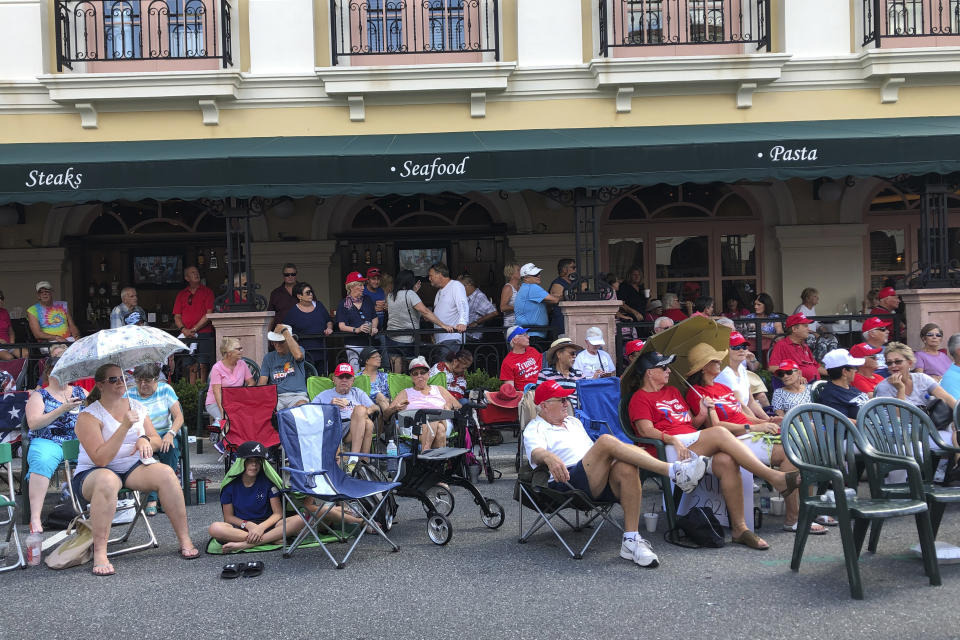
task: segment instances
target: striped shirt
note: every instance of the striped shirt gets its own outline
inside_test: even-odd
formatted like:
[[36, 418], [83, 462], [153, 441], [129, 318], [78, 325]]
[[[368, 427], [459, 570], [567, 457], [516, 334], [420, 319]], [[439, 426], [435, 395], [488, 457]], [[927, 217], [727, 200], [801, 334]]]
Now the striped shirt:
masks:
[[565, 389], [570, 389], [574, 391], [574, 395], [568, 396], [574, 409], [578, 408], [579, 403], [576, 392], [577, 388], [577, 381], [583, 377], [579, 370], [571, 368], [567, 376], [564, 376], [554, 368], [548, 368], [541, 369], [537, 379], [538, 384], [550, 380], [557, 382], [559, 386]]
[[159, 435], [163, 435], [170, 429], [171, 423], [170, 407], [179, 401], [174, 389], [164, 382], [160, 381], [156, 392], [147, 398], [141, 398], [136, 387], [131, 388], [124, 396], [136, 401], [145, 407], [153, 425]]

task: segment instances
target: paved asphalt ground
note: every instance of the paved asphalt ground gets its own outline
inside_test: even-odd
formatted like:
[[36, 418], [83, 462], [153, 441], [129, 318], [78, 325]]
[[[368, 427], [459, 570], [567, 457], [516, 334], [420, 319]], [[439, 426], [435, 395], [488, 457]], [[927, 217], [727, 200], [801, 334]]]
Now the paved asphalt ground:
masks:
[[[0, 575], [5, 602], [0, 637], [13, 639], [100, 638], [352, 638], [826, 638], [946, 638], [959, 636], [960, 565], [942, 566], [943, 587], [929, 587], [920, 562], [907, 551], [917, 540], [912, 517], [887, 522], [877, 555], [864, 554], [861, 564], [866, 599], [858, 602], [849, 597], [840, 541], [835, 528], [826, 536], [811, 537], [799, 574], [788, 569], [794, 534], [781, 531], [782, 518], [767, 516], [761, 533], [773, 548], [762, 553], [732, 544], [717, 550], [687, 550], [663, 542], [663, 525], [651, 538], [662, 565], [648, 571], [618, 557], [619, 533], [606, 526], [584, 559], [572, 560], [545, 528], [528, 544], [518, 545], [517, 503], [512, 500], [514, 443], [495, 447], [495, 456], [505, 476], [491, 485], [481, 480], [481, 492], [501, 502], [507, 512], [503, 528], [489, 531], [480, 521], [480, 512], [466, 492], [455, 488], [454, 535], [449, 545], [440, 548], [429, 541], [422, 507], [410, 499], [401, 499], [398, 520], [391, 535], [402, 549], [394, 554], [380, 538], [366, 536], [345, 569], [336, 571], [318, 549], [302, 549], [286, 560], [277, 552], [180, 560], [170, 525], [163, 515], [152, 519], [162, 546], [115, 559], [117, 575], [101, 579], [90, 574], [90, 565], [58, 572], [42, 566]], [[206, 505], [188, 507], [188, 516], [196, 544], [205, 544], [207, 524], [220, 516], [216, 490], [208, 490]], [[263, 559], [267, 568], [260, 577], [223, 580], [218, 575], [226, 561]], [[960, 545], [960, 513], [949, 506], [939, 538]], [[646, 483], [645, 508], [660, 498], [653, 484]], [[216, 463], [205, 455], [194, 462], [212, 469]], [[333, 544], [334, 554], [341, 557], [346, 546]]]

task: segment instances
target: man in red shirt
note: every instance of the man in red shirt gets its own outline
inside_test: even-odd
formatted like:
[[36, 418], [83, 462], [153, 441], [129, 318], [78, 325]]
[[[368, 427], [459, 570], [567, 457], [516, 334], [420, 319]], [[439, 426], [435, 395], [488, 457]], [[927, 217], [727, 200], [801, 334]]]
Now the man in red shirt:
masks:
[[770, 364], [768, 368], [772, 374], [776, 372], [779, 363], [785, 360], [791, 360], [797, 363], [804, 378], [809, 382], [820, 379], [821, 375], [826, 375], [825, 369], [819, 365], [806, 341], [810, 332], [809, 325], [812, 321], [800, 312], [788, 317], [784, 323], [785, 337], [777, 342], [771, 351], [769, 359]]
[[195, 365], [190, 368], [190, 382], [195, 383], [198, 377], [202, 382], [206, 382], [206, 373], [213, 354], [213, 329], [207, 316], [214, 311], [214, 294], [211, 289], [201, 284], [199, 270], [191, 265], [184, 270], [184, 278], [188, 286], [179, 292], [175, 300], [173, 311], [175, 324], [189, 344], [192, 337], [195, 341], [196, 347], [195, 355], [200, 366]]
[[860, 343], [850, 347], [849, 352], [852, 357], [864, 359], [864, 364], [858, 367], [858, 371], [852, 383], [855, 388], [866, 393], [873, 398], [875, 387], [884, 380], [883, 376], [876, 373], [879, 364], [877, 356], [884, 349], [881, 347], [874, 347], [866, 343]]
[[664, 310], [663, 315], [678, 323], [689, 317], [680, 310], [680, 303], [677, 295], [673, 293], [665, 293], [662, 297]]
[[511, 348], [511, 352], [506, 355], [501, 365], [500, 378], [502, 382], [513, 385], [515, 389], [522, 392], [527, 384], [536, 383], [538, 375], [542, 367], [542, 355], [538, 350], [530, 346], [530, 341], [525, 328], [521, 327], [512, 327], [507, 334], [507, 342]]
[[[888, 286], [881, 289], [878, 293], [877, 298], [878, 302], [876, 306], [871, 309], [870, 314], [874, 316], [881, 315], [895, 315], [899, 307], [901, 302], [893, 287]], [[905, 329], [905, 323], [899, 321], [900, 333], [902, 335]]]

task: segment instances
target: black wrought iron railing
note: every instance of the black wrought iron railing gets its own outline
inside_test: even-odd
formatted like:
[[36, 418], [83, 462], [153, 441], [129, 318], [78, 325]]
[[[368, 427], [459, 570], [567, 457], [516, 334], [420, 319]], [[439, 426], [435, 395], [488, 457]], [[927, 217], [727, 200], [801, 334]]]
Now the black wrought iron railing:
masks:
[[232, 66], [231, 33], [231, 6], [229, 0], [55, 0], [55, 30], [58, 70], [73, 69], [75, 63], [129, 61], [221, 59], [223, 68]]
[[756, 50], [770, 49], [770, 0], [599, 0], [599, 46], [601, 56], [612, 56], [616, 47], [644, 47], [674, 45], [727, 45], [731, 44], [754, 45]]
[[492, 53], [495, 61], [499, 61], [499, 0], [335, 0], [330, 3], [332, 40], [332, 64], [337, 65], [340, 58], [347, 56], [465, 53]]
[[873, 43], [875, 47], [880, 48], [883, 39], [945, 36], [960, 35], [960, 0], [863, 0], [863, 46]]

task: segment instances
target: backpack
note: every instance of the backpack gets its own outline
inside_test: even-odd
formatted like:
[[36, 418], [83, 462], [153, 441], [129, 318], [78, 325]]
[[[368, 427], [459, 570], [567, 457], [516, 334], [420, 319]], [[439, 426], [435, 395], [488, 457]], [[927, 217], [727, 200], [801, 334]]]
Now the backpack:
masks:
[[710, 507], [694, 507], [686, 515], [678, 517], [677, 528], [681, 530], [685, 537], [700, 547], [720, 548], [726, 545], [722, 527], [715, 515]]

